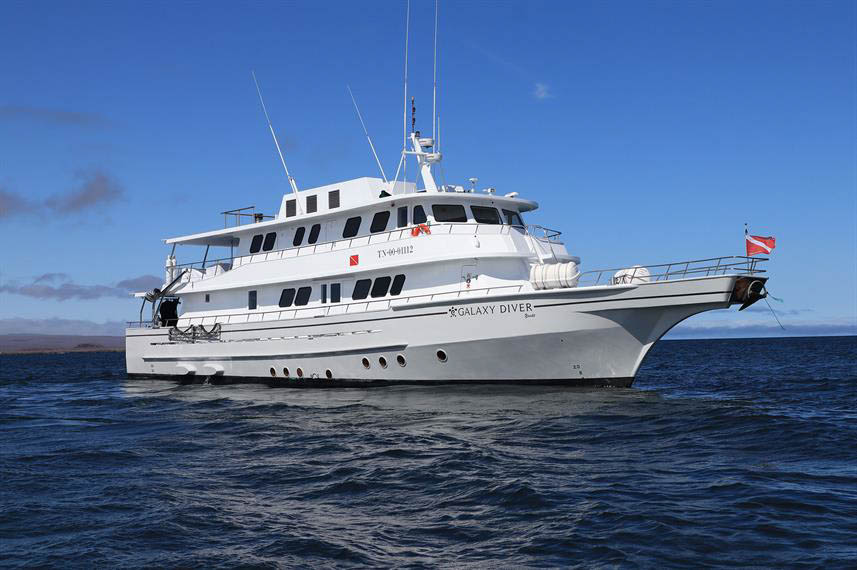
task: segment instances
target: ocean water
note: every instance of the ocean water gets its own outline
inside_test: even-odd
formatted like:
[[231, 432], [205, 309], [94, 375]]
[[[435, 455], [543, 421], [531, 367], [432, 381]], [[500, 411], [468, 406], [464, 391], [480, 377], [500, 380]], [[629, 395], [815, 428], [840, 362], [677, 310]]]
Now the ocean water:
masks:
[[292, 567], [394, 566], [401, 567], [857, 567], [857, 337], [659, 342], [631, 389], [577, 389], [501, 386], [390, 387], [365, 389], [299, 390], [253, 385], [209, 386], [124, 378], [123, 353], [0, 356], [0, 560], [1, 566]]

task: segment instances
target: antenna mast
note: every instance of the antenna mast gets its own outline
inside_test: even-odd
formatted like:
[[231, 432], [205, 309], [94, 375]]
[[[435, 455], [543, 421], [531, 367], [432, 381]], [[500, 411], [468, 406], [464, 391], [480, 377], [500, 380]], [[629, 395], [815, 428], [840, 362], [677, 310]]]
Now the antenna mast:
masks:
[[406, 11], [406, 30], [404, 68], [404, 91], [403, 114], [403, 145], [399, 162], [394, 179], [394, 185], [398, 178], [400, 169], [403, 170], [403, 180], [406, 180], [406, 169], [407, 131], [407, 86], [408, 64], [409, 27], [410, 0], [408, 0]]
[[359, 119], [370, 146], [372, 152], [383, 178], [384, 182], [388, 182], [382, 166], [362, 117], [352, 91], [349, 84], [347, 87]]
[[437, 104], [437, 44], [438, 18], [438, 0], [435, 0], [435, 18], [434, 41], [434, 62], [433, 99], [433, 103], [432, 124], [433, 128], [432, 135], [433, 140], [437, 136], [436, 132], [437, 118], [436, 110]]
[[[297, 198], [298, 190], [295, 180], [290, 174], [287, 166], [276, 135], [266, 109], [259, 85], [254, 71], [251, 70], [251, 72], [266, 120], [274, 141], [279, 157], [292, 190]], [[299, 200], [296, 199], [297, 208], [299, 213], [303, 213]]]

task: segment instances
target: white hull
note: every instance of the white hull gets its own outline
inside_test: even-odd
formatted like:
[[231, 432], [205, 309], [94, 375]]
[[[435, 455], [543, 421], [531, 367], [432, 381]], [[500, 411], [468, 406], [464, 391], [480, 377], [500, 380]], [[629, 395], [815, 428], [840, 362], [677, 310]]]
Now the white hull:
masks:
[[[219, 340], [170, 342], [168, 330], [131, 328], [126, 331], [127, 365], [129, 375], [172, 377], [195, 381], [271, 381], [293, 386], [428, 382], [563, 382], [568, 384], [629, 386], [652, 345], [677, 323], [699, 312], [730, 306], [736, 274], [658, 282], [529, 292], [500, 296], [471, 296], [467, 291], [445, 301], [403, 304], [385, 310], [324, 317], [223, 325]], [[437, 351], [443, 351], [447, 360], [440, 360]]]

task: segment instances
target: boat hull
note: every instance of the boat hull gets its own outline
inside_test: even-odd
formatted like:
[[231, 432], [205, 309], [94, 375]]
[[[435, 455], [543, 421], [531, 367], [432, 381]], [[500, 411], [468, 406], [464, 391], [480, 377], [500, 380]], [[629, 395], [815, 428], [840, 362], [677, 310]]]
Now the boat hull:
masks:
[[503, 296], [469, 296], [466, 291], [428, 302], [403, 304], [386, 310], [317, 318], [222, 325], [218, 340], [171, 341], [168, 329], [127, 329], [126, 334], [126, 358], [130, 377], [168, 377], [187, 382], [260, 382], [288, 386], [361, 386], [406, 383], [528, 383], [629, 387], [649, 349], [674, 325], [697, 313], [730, 306], [738, 276], [728, 275], [661, 282], [532, 292]]

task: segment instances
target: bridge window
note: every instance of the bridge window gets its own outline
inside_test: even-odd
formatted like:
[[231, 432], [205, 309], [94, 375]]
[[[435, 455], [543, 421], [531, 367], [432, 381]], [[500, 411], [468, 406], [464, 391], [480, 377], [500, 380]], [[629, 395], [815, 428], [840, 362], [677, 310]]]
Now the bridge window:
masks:
[[291, 199], [286, 201], [286, 217], [292, 217], [296, 215], [296, 199]]
[[376, 233], [381, 232], [385, 230], [390, 217], [390, 213], [388, 210], [386, 211], [377, 212], [374, 216], [372, 222], [370, 226], [370, 233]]
[[306, 201], [306, 209], [307, 213], [315, 213], [317, 210], [317, 198], [316, 194], [311, 196], [307, 196]]
[[500, 215], [497, 209], [492, 207], [471, 206], [471, 210], [474, 218], [477, 223], [492, 224], [502, 224]]
[[288, 288], [282, 290], [279, 302], [279, 307], [291, 307], [295, 297], [296, 290], [293, 288]]
[[255, 310], [257, 307], [257, 290], [252, 290], [248, 292], [248, 310]]
[[262, 246], [263, 240], [263, 234], [258, 234], [253, 236], [252, 241], [250, 247], [250, 253], [253, 254], [259, 252]]
[[392, 285], [390, 289], [390, 295], [396, 296], [400, 294], [403, 288], [405, 281], [405, 274], [398, 274], [393, 278]]
[[311, 294], [311, 287], [302, 287], [298, 289], [294, 302], [295, 306], [302, 306], [306, 305], [309, 301]]
[[277, 236], [276, 232], [270, 232], [265, 235], [263, 244], [262, 249], [264, 251], [269, 251], [273, 249], [276, 241], [276, 236]]
[[293, 241], [293, 246], [295, 247], [300, 246], [303, 241], [305, 233], [305, 227], [301, 226], [296, 229]]
[[505, 220], [505, 225], [522, 226], [524, 225], [521, 217], [518, 212], [503, 209], [503, 213]]
[[344, 238], [349, 238], [354, 237], [358, 233], [361, 223], [361, 216], [357, 216], [348, 219], [345, 224], [342, 236]]
[[330, 299], [331, 303], [339, 303], [341, 300], [341, 287], [340, 283], [332, 283], [330, 286]]
[[436, 222], [467, 222], [467, 216], [464, 206], [460, 205], [447, 205], [437, 204], [432, 206], [432, 211]]
[[320, 232], [321, 226], [320, 224], [314, 224], [311, 228], [308, 239], [308, 244], [315, 244], [318, 240]]
[[382, 297], [386, 296], [392, 279], [388, 276], [376, 278], [372, 287], [371, 292], [371, 297], [374, 298]]
[[408, 210], [407, 206], [397, 208], [397, 227], [399, 228], [404, 227], [408, 225]]
[[328, 303], [327, 302], [327, 284], [322, 284], [321, 287], [321, 295], [320, 299], [322, 304]]
[[412, 221], [414, 225], [428, 222], [426, 214], [422, 205], [418, 205], [413, 208], [413, 214]]
[[359, 279], [355, 284], [354, 289], [352, 295], [352, 300], [361, 300], [367, 298], [371, 286], [372, 280], [370, 279]]
[[328, 198], [329, 202], [328, 207], [329, 209], [338, 208], [340, 205], [340, 190], [335, 190], [328, 193]]

